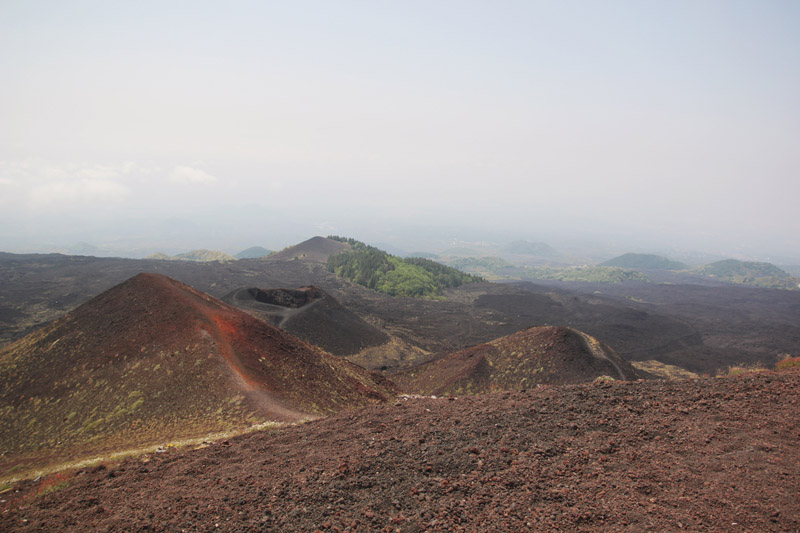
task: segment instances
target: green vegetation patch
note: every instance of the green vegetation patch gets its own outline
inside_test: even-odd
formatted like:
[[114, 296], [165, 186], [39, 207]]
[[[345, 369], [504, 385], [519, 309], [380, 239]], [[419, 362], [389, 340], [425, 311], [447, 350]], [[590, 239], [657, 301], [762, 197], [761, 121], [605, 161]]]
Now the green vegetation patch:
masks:
[[153, 259], [177, 261], [211, 262], [213, 261], [222, 262], [236, 261], [236, 258], [223, 252], [204, 249], [200, 249], [172, 256], [162, 253], [153, 254], [147, 257], [147, 259]]
[[416, 257], [403, 259], [392, 255], [356, 240], [330, 235], [329, 239], [350, 244], [352, 249], [330, 257], [327, 264], [328, 271], [373, 290], [395, 296], [422, 297], [441, 297], [445, 289], [457, 287], [464, 284], [483, 281], [481, 277], [465, 273], [428, 259]]
[[529, 277], [539, 279], [552, 279], [561, 281], [582, 282], [607, 283], [621, 283], [627, 281], [649, 282], [651, 281], [647, 276], [640, 272], [622, 269], [615, 267], [598, 267], [577, 267], [563, 268], [541, 267], [530, 267], [525, 270]]
[[448, 261], [448, 265], [492, 279], [547, 279], [571, 282], [619, 283], [627, 281], [650, 282], [649, 278], [641, 272], [614, 267], [595, 266], [591, 267], [555, 267], [543, 266], [539, 267], [515, 265], [498, 257], [483, 257], [479, 258], [459, 258]]
[[797, 290], [800, 279], [794, 277], [771, 263], [741, 261], [730, 259], [715, 262], [704, 266], [699, 269], [700, 273], [733, 283], [766, 288]]

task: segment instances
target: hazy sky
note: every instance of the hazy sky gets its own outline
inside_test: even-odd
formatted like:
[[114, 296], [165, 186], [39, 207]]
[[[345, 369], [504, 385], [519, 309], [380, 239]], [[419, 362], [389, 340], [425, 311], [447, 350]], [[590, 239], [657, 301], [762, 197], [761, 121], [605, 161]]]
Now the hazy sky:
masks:
[[170, 236], [185, 236], [185, 247], [283, 246], [298, 237], [332, 233], [390, 241], [419, 227], [484, 228], [495, 236], [544, 240], [556, 245], [563, 238], [629, 238], [641, 247], [685, 239], [689, 248], [800, 256], [800, 1], [434, 1], [149, 2], [1, 0], [0, 13], [0, 250], [40, 249], [83, 240], [93, 244], [167, 242]]

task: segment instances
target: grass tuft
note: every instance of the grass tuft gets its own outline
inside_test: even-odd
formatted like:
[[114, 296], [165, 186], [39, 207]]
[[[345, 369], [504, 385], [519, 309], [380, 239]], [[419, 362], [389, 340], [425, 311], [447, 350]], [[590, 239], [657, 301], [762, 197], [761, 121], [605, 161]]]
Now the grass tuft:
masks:
[[749, 373], [764, 372], [768, 370], [761, 362], [755, 362], [757, 363], [732, 365], [725, 370], [717, 373], [717, 377], [735, 376]]
[[786, 354], [782, 354], [781, 358], [776, 365], [776, 370], [785, 370], [793, 368], [800, 368], [800, 357], [793, 357], [787, 353]]

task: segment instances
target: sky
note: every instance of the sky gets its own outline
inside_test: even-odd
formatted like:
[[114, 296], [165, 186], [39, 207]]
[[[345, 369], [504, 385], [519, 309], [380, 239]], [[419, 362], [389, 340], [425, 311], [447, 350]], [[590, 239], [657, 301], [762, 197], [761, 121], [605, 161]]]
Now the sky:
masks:
[[647, 251], [681, 248], [740, 257], [780, 258], [800, 263], [800, 2], [775, 0], [607, 1], [312, 1], [272, 2], [0, 0], [0, 251], [52, 251], [81, 242], [107, 250], [180, 251], [201, 247], [235, 251], [255, 244], [276, 249], [316, 234], [338, 234], [419, 249], [450, 241], [528, 239], [558, 245], [573, 242]]

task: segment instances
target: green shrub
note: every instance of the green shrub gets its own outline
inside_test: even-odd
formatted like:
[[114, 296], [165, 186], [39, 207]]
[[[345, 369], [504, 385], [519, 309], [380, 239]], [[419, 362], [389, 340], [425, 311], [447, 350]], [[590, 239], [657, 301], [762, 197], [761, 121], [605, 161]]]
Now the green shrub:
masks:
[[768, 370], [764, 367], [762, 363], [758, 362], [757, 363], [733, 365], [729, 366], [726, 370], [718, 373], [716, 377], [734, 376], [748, 373], [763, 372]]

